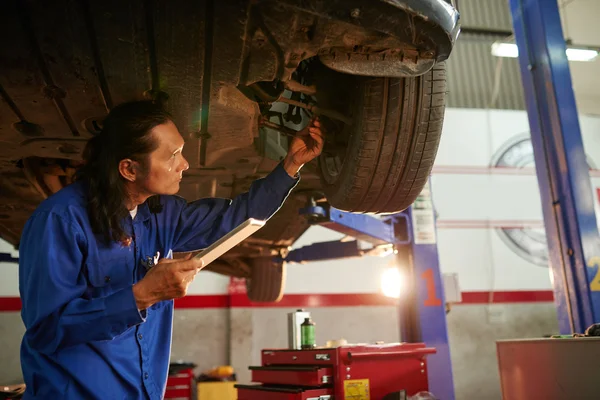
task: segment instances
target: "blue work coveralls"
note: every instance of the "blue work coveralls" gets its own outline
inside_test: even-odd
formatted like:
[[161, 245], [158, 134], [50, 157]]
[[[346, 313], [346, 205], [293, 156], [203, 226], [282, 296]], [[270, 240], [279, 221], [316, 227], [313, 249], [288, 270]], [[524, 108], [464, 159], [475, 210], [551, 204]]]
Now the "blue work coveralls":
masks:
[[179, 196], [161, 196], [162, 212], [152, 213], [146, 203], [139, 206], [135, 218], [128, 217], [126, 223], [134, 241], [128, 247], [118, 243], [105, 244], [101, 236], [92, 232], [88, 217], [85, 182], [77, 182], [63, 189], [43, 202], [26, 223], [19, 249], [19, 281], [22, 304], [22, 316], [26, 329], [21, 348], [21, 363], [27, 389], [23, 399], [161, 399], [164, 394], [170, 358], [173, 311], [173, 301], [163, 301], [139, 312], [132, 291], [133, 284], [144, 277], [150, 259], [158, 252], [162, 255], [205, 248], [248, 218], [267, 219], [279, 209], [298, 180], [289, 176], [280, 163], [269, 175], [254, 182], [249, 191], [233, 199], [203, 199], [188, 203]]

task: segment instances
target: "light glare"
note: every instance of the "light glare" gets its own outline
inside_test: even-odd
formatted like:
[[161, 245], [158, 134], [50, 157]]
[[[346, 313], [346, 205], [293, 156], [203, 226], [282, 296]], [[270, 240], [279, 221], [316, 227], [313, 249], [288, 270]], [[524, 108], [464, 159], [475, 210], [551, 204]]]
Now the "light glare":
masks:
[[392, 298], [399, 298], [402, 290], [404, 281], [402, 276], [398, 268], [389, 268], [384, 270], [381, 276], [381, 289], [384, 296]]

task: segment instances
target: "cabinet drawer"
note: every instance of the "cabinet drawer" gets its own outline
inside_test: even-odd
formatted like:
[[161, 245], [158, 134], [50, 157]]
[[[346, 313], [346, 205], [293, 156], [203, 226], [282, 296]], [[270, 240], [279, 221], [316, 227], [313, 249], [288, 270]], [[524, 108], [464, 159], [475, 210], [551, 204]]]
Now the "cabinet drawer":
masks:
[[320, 386], [332, 384], [333, 372], [331, 368], [315, 366], [268, 366], [254, 367], [250, 366], [253, 382], [268, 384], [289, 385], [312, 386]]
[[302, 388], [287, 388], [259, 385], [236, 385], [238, 396], [237, 400], [333, 400], [333, 390], [329, 388], [314, 388], [310, 389]]

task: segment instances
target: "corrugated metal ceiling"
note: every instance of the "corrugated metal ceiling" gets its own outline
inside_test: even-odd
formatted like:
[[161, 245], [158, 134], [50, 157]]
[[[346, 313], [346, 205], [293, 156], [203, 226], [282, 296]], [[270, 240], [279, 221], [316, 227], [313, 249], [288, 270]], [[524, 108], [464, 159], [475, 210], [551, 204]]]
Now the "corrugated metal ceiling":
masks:
[[[516, 59], [493, 57], [490, 52], [492, 43], [503, 38], [502, 35], [477, 34], [462, 32], [450, 58], [447, 63], [448, 73], [448, 96], [447, 103], [448, 107], [477, 108], [524, 109], [524, 99], [518, 62]], [[477, 28], [487, 30], [512, 31], [511, 18], [506, 0], [459, 0], [458, 5], [461, 15], [462, 27]]]

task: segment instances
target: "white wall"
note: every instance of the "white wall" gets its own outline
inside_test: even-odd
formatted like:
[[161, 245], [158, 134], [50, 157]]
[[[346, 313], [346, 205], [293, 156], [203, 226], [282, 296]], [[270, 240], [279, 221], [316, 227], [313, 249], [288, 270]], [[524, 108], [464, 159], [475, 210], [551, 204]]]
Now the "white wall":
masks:
[[[522, 228], [527, 232], [543, 233], [543, 220], [539, 192], [530, 145], [523, 144], [516, 146], [506, 159], [508, 165], [514, 164], [517, 168], [488, 169], [498, 162], [499, 154], [507, 150], [511, 144], [528, 137], [529, 129], [526, 112], [520, 111], [505, 111], [467, 110], [449, 109], [446, 114], [442, 139], [432, 178], [432, 187], [436, 210], [438, 214], [439, 248], [441, 267], [444, 272], [458, 272], [461, 289], [468, 291], [491, 290], [530, 290], [551, 289], [549, 270], [546, 266], [537, 265], [519, 256], [514, 248], [502, 240], [497, 228], [510, 226]], [[585, 150], [589, 160], [595, 166], [600, 165], [600, 117], [581, 116], [580, 121]], [[591, 180], [593, 192], [591, 201], [598, 203], [595, 188], [600, 187], [598, 172], [593, 170]], [[536, 249], [545, 251], [544, 243]]]
[[[0, 297], [8, 297], [19, 296], [18, 287], [18, 268], [17, 264], [11, 263], [4, 263], [0, 262]], [[14, 247], [8, 243], [0, 239], [0, 253], [10, 253], [14, 257], [18, 257], [18, 251], [14, 250]]]
[[[363, 257], [359, 258], [351, 258], [340, 260], [312, 262], [303, 264], [289, 264], [287, 272], [286, 293], [300, 294], [305, 293], [377, 293], [380, 289], [380, 277], [381, 273], [393, 259], [392, 257], [381, 258], [377, 257]], [[344, 235], [319, 226], [315, 226], [308, 229], [293, 245], [292, 250], [315, 243], [329, 241], [340, 240]]]

